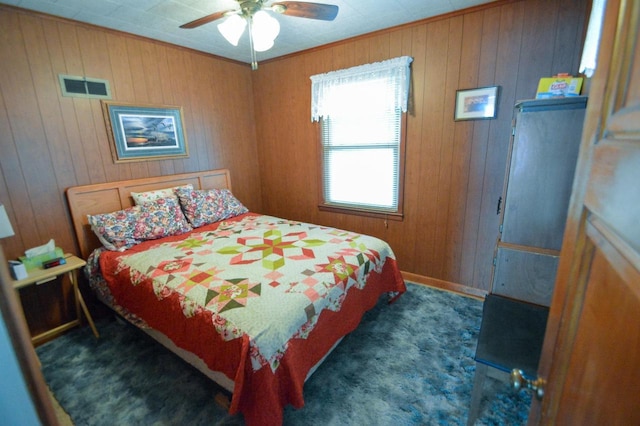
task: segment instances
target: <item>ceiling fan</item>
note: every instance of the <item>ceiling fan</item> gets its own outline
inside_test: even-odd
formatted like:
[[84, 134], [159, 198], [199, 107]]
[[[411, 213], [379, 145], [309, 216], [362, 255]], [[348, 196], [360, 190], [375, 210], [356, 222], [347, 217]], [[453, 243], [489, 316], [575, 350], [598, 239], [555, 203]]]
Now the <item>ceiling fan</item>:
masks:
[[252, 59], [252, 69], [257, 69], [256, 51], [265, 51], [272, 47], [280, 29], [279, 22], [266, 12], [269, 11], [289, 16], [328, 21], [334, 20], [340, 8], [336, 5], [296, 1], [283, 1], [265, 5], [269, 0], [236, 0], [241, 8], [216, 12], [179, 26], [180, 28], [189, 29], [195, 28], [222, 18], [226, 18], [222, 23], [218, 24], [218, 29], [227, 40], [236, 47], [245, 27], [248, 27]]

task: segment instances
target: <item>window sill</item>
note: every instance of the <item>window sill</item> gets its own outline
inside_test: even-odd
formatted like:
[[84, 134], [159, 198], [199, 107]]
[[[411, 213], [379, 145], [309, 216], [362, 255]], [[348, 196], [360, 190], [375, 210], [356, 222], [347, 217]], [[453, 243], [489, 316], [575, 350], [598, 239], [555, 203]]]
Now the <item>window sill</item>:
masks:
[[340, 207], [336, 206], [320, 204], [318, 207], [320, 211], [354, 215], [377, 218], [388, 220], [403, 221], [403, 214], [396, 212], [386, 212], [382, 211], [370, 210], [358, 208], [352, 208], [341, 206]]

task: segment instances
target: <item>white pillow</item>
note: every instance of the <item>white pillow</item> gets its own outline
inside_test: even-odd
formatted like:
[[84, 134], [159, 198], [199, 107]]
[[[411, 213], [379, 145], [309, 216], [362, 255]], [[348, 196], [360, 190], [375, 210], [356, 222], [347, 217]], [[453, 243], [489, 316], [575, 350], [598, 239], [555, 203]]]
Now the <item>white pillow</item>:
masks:
[[152, 202], [162, 198], [174, 198], [178, 203], [178, 199], [175, 190], [178, 188], [184, 188], [188, 190], [193, 190], [193, 184], [185, 184], [187, 185], [178, 186], [170, 188], [166, 188], [158, 190], [143, 192], [130, 192], [136, 205], [142, 205], [146, 203]]

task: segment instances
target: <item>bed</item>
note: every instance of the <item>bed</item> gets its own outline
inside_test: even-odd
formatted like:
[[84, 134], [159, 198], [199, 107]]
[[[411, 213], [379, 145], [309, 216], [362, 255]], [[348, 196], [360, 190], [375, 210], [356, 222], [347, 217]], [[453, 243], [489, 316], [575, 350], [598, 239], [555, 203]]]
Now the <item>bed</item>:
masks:
[[[199, 172], [72, 187], [66, 193], [79, 248], [83, 258], [88, 259], [87, 274], [98, 299], [208, 376], [232, 394], [229, 410], [231, 414], [242, 413], [248, 425], [282, 424], [283, 409], [288, 403], [299, 409], [304, 405], [303, 384], [342, 338], [357, 327], [364, 313], [375, 305], [382, 295], [388, 295], [390, 303], [407, 290], [391, 249], [384, 241], [366, 235], [249, 212], [232, 194], [229, 170], [221, 169]], [[139, 230], [140, 218], [152, 216], [162, 210], [161, 220]], [[113, 239], [113, 230], [121, 230], [120, 222], [132, 224], [125, 238]], [[153, 193], [151, 202], [144, 198]]]

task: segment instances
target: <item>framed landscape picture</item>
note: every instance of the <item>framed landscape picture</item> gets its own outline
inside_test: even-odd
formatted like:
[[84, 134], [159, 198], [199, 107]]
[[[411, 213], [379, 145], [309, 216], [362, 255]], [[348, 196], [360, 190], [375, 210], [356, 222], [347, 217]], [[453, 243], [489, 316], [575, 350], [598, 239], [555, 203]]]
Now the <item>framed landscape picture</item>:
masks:
[[127, 104], [108, 101], [102, 101], [103, 112], [113, 155], [114, 162], [122, 162], [156, 160], [188, 157], [188, 149], [186, 137], [183, 125], [182, 108], [173, 106], [154, 106]]
[[495, 118], [497, 113], [497, 102], [499, 85], [498, 86], [485, 87], [472, 89], [459, 90], [456, 92], [455, 121], [467, 120], [486, 119]]

